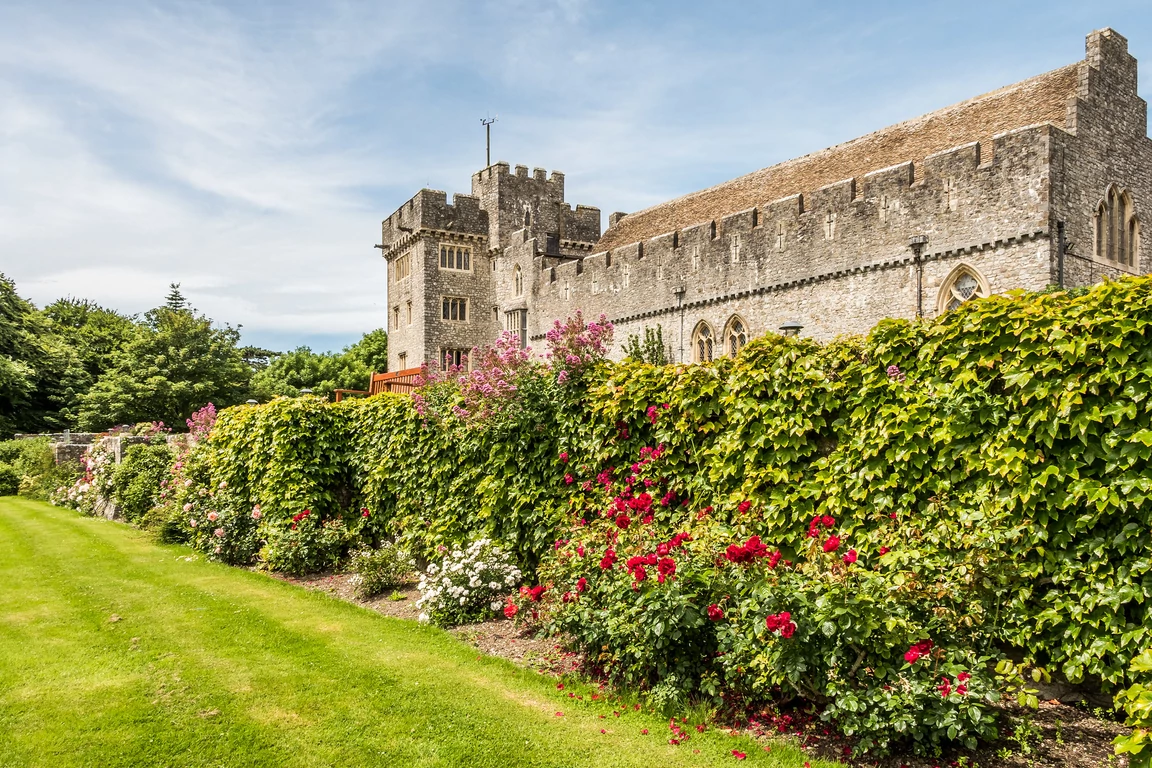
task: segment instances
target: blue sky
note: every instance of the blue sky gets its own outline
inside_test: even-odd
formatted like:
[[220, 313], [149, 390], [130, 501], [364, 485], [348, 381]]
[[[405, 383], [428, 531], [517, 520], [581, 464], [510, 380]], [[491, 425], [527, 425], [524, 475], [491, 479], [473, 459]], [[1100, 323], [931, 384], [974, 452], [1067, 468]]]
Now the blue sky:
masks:
[[[220, 322], [243, 325], [245, 341], [275, 348], [339, 348], [386, 321], [385, 270], [377, 250], [379, 222], [422, 186], [467, 193], [471, 174], [484, 164], [483, 116], [497, 113], [492, 158], [565, 172], [568, 201], [629, 212], [845, 140], [1083, 58], [1084, 34], [1108, 25], [1128, 37], [1133, 55], [1152, 68], [1152, 12], [1148, 2], [781, 3], [500, 0], [493, 2], [65, 2], [6, 0], [0, 4], [0, 266], [23, 294], [41, 305], [64, 295], [81, 296], [132, 313], [160, 304], [169, 282], [180, 282], [192, 303]], [[1144, 75], [1140, 94], [1152, 99], [1152, 74]]]

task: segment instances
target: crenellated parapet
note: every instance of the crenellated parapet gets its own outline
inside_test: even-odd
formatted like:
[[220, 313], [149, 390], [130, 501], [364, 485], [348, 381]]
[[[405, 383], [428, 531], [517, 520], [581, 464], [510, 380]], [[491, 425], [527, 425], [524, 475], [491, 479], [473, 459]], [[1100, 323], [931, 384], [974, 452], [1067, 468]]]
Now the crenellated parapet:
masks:
[[488, 213], [480, 207], [480, 199], [472, 195], [454, 194], [452, 203], [448, 204], [446, 193], [438, 190], [422, 189], [408, 201], [382, 222], [382, 242], [385, 258], [405, 251], [419, 236], [428, 235], [457, 238], [479, 243], [486, 240], [488, 233]]
[[541, 317], [564, 316], [579, 308], [585, 313], [624, 318], [694, 302], [810, 279], [818, 275], [838, 275], [910, 258], [908, 243], [912, 235], [927, 235], [932, 252], [957, 252], [977, 244], [1030, 236], [1049, 227], [1044, 201], [1047, 191], [1051, 133], [1060, 130], [1046, 124], [1018, 129], [993, 137], [989, 145], [974, 142], [836, 182], [585, 257], [581, 262], [555, 264], [540, 290]]

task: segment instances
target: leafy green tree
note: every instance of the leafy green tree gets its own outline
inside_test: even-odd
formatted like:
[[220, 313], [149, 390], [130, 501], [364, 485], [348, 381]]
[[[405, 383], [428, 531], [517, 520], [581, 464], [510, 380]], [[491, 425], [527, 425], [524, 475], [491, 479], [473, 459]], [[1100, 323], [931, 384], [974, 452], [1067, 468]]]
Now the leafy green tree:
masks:
[[266, 369], [273, 359], [282, 353], [250, 345], [239, 348], [241, 355], [245, 363], [252, 369], [254, 373]]
[[357, 342], [345, 350], [345, 354], [351, 355], [363, 363], [372, 372], [387, 372], [387, 355], [388, 345], [387, 332], [383, 329], [376, 329], [366, 334]]
[[93, 381], [99, 378], [110, 366], [115, 355], [120, 352], [135, 335], [136, 323], [132, 318], [102, 307], [96, 303], [88, 300], [75, 298], [62, 298], [45, 307], [41, 312], [49, 322], [51, 331], [65, 341], [74, 350]]
[[55, 430], [68, 426], [67, 409], [90, 381], [76, 354], [66, 342], [51, 333], [50, 325], [32, 304], [18, 295], [13, 281], [0, 273], [0, 436], [9, 436], [16, 431], [29, 432]]
[[644, 362], [656, 365], [666, 365], [669, 361], [669, 355], [663, 339], [661, 324], [654, 328], [645, 326], [643, 341], [637, 334], [630, 334], [624, 348], [626, 359], [637, 362]]
[[163, 420], [167, 425], [179, 427], [192, 412], [209, 402], [224, 406], [242, 402], [247, 394], [251, 373], [238, 348], [239, 331], [231, 327], [216, 328], [210, 319], [189, 307], [174, 284], [165, 305], [149, 311], [130, 342], [116, 355], [112, 366], [83, 398], [79, 421], [84, 429], [103, 429], [116, 424]]
[[297, 396], [301, 389], [308, 388], [318, 395], [331, 395], [334, 389], [366, 389], [371, 370], [361, 359], [347, 351], [339, 353], [315, 353], [305, 345], [275, 358], [267, 368], [256, 373], [252, 379], [253, 396], [260, 400], [268, 400], [278, 395]]
[[338, 353], [316, 353], [306, 346], [275, 356], [267, 366], [256, 371], [252, 381], [252, 393], [255, 398], [264, 401], [279, 395], [297, 396], [301, 389], [308, 388], [318, 395], [330, 396], [335, 389], [367, 390], [371, 373], [387, 371], [387, 332], [383, 329], [377, 329], [366, 334], [357, 342]]

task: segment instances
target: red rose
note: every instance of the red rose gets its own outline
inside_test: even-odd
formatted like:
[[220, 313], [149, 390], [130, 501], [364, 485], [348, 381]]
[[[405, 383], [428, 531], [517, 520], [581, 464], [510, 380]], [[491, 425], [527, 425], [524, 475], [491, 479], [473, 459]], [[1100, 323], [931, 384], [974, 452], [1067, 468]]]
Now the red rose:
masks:
[[646, 579], [647, 573], [643, 565], [637, 565], [631, 572], [635, 582], [641, 582]]
[[847, 564], [854, 564], [857, 560], [857, 553], [855, 549], [850, 549], [842, 558], [843, 562]]
[[937, 688], [943, 698], [947, 698], [951, 692], [951, 687], [950, 682], [946, 677], [938, 688]]
[[930, 653], [935, 644], [929, 638], [918, 642], [911, 646], [904, 656], [907, 663], [912, 664]]
[[832, 535], [823, 543], [823, 552], [830, 553], [836, 551], [839, 547], [841, 543], [841, 539], [837, 535]]
[[962, 672], [957, 675], [957, 681], [961, 683], [968, 681], [972, 676], [966, 672]]
[[623, 530], [628, 528], [632, 520], [626, 515], [622, 514], [617, 516], [615, 520], [615, 524], [621, 529]]
[[541, 600], [542, 596], [546, 589], [545, 585], [538, 585], [529, 589], [528, 592], [529, 599], [533, 602], [538, 602]]
[[829, 515], [825, 515], [821, 518], [821, 522], [824, 527], [830, 528], [835, 525], [835, 519]]
[[569, 454], [566, 452], [562, 452], [558, 455], [561, 462], [566, 464], [569, 459]]
[[751, 502], [747, 500], [743, 500], [738, 506], [738, 511], [742, 514], [747, 513], [751, 506]]
[[724, 617], [723, 610], [716, 604], [711, 604], [707, 609], [707, 613], [710, 620], [714, 621], [721, 621]]
[[586, 588], [587, 582], [586, 578], [582, 577], [577, 580], [576, 589], [577, 593], [583, 593]]
[[503, 612], [507, 619], [511, 619], [517, 614], [518, 610], [517, 605], [510, 603], [504, 607]]
[[613, 549], [609, 548], [600, 562], [600, 566], [602, 570], [611, 569], [616, 561], [616, 554]]
[[878, 553], [881, 557], [882, 556], [886, 554], [891, 551], [889, 547], [883, 546], [879, 548]]
[[574, 482], [574, 478], [571, 474], [567, 473], [564, 476], [564, 480], [566, 484], [571, 484]]
[[657, 546], [656, 551], [658, 556], [662, 557], [666, 556], [669, 552], [671, 548], [668, 543], [662, 543]]
[[665, 579], [674, 575], [676, 570], [675, 562], [672, 558], [664, 557], [658, 561], [658, 582], [663, 583]]

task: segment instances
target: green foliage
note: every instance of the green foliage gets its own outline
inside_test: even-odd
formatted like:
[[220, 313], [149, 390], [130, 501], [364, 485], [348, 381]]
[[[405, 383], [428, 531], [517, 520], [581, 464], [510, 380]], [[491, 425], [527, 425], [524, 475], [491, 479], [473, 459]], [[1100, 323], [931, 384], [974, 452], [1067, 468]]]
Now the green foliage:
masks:
[[236, 565], [249, 565], [254, 561], [263, 543], [258, 525], [260, 516], [258, 510], [250, 508], [243, 499], [223, 486], [218, 486], [214, 491], [198, 494], [187, 513], [190, 532], [189, 543], [196, 549], [206, 554], [210, 560]]
[[[661, 488], [694, 513], [712, 505], [715, 530], [763, 537], [813, 578], [761, 596], [748, 584], [748, 617], [782, 594], [796, 600], [821, 634], [826, 620], [836, 625], [816, 646], [851, 669], [835, 609], [872, 638], [875, 648], [835, 697], [863, 706], [837, 715], [872, 733], [868, 712], [895, 723], [916, 711], [926, 749], [939, 737], [963, 739], [985, 732], [984, 709], [965, 730], [927, 706], [930, 689], [890, 702], [858, 676], [864, 667], [893, 674], [893, 649], [920, 630], [941, 638], [942, 664], [992, 664], [995, 646], [1015, 646], [1027, 668], [1044, 668], [1071, 680], [1124, 684], [1130, 660], [1149, 644], [1147, 605], [1152, 596], [1152, 409], [1152, 279], [1131, 277], [1079, 293], [1012, 294], [971, 302], [930, 322], [885, 321], [866, 338], [824, 344], [772, 335], [750, 342], [736, 358], [697, 366], [589, 365], [561, 380], [545, 367], [517, 366], [515, 393], [480, 400], [451, 381], [437, 383], [418, 398], [384, 396], [331, 405], [308, 399], [226, 411], [206, 450], [210, 464], [254, 502], [275, 504], [278, 520], [309, 506], [331, 517], [369, 506], [377, 532], [398, 536], [420, 557], [486, 535], [510, 548], [525, 569], [555, 569], [554, 543], [574, 514], [586, 510], [605, 468], [618, 483], [644, 447], [664, 446]], [[667, 590], [595, 617], [612, 663], [641, 684], [735, 686], [731, 675], [694, 679], [694, 655], [714, 641], [698, 597], [714, 587], [703, 564], [698, 585], [684, 571]], [[835, 517], [838, 533], [878, 569], [838, 583], [803, 559], [808, 522], [816, 515]], [[751, 659], [768, 653], [757, 693], [786, 683], [801, 673], [754, 635], [743, 633]], [[923, 609], [923, 592], [904, 592], [911, 573], [916, 584], [942, 590], [943, 607], [959, 623], [951, 632]], [[659, 507], [652, 524], [669, 533], [685, 510]], [[870, 560], [886, 538], [898, 537], [904, 554]], [[751, 501], [755, 520], [740, 522], [737, 503]], [[1009, 692], [1030, 702], [1025, 681]], [[978, 691], [991, 685], [971, 670]]]
[[137, 523], [158, 503], [162, 480], [166, 477], [174, 455], [165, 442], [153, 445], [132, 445], [125, 450], [121, 462], [113, 471], [111, 487], [112, 500], [129, 523]]
[[387, 372], [388, 342], [387, 332], [383, 329], [377, 329], [366, 334], [357, 342], [344, 350], [344, 354], [359, 361], [371, 372]]
[[75, 466], [57, 466], [48, 438], [38, 438], [4, 441], [0, 441], [0, 463], [9, 464], [14, 468], [20, 479], [20, 495], [46, 500], [57, 488], [70, 484], [80, 470]]
[[658, 325], [653, 328], [649, 326], [645, 326], [643, 341], [637, 334], [630, 334], [624, 347], [625, 359], [634, 362], [641, 362], [656, 365], [664, 365], [670, 362], [668, 350], [663, 338], [662, 325]]
[[309, 347], [303, 346], [293, 351], [274, 357], [268, 366], [254, 375], [252, 381], [253, 396], [262, 402], [279, 395], [294, 397], [299, 395], [301, 389], [308, 388], [316, 395], [329, 396], [337, 388], [367, 390], [371, 370], [363, 361], [346, 353], [313, 353]]
[[323, 520], [317, 514], [303, 514], [292, 522], [266, 526], [263, 530], [267, 544], [261, 552], [261, 558], [269, 569], [295, 575], [301, 575], [334, 569], [341, 561], [354, 537], [341, 518]]
[[19, 296], [12, 281], [0, 273], [0, 437], [9, 437], [15, 432], [34, 432], [50, 431], [68, 426], [67, 412], [75, 403], [77, 395], [90, 381], [76, 354], [65, 341], [51, 333], [48, 321], [28, 302]]
[[20, 476], [17, 471], [12, 465], [4, 463], [0, 463], [0, 496], [14, 496], [18, 494], [20, 487]]
[[262, 402], [279, 395], [294, 397], [299, 395], [301, 389], [308, 388], [318, 396], [330, 396], [335, 389], [367, 390], [371, 373], [385, 371], [387, 366], [387, 333], [382, 329], [378, 329], [364, 335], [358, 342], [337, 353], [316, 353], [304, 345], [291, 352], [273, 356], [271, 362], [257, 370], [252, 381], [253, 396]]
[[1131, 674], [1137, 681], [1116, 696], [1116, 707], [1125, 711], [1127, 725], [1133, 728], [1131, 733], [1118, 736], [1114, 742], [1117, 754], [1128, 754], [1131, 768], [1147, 768], [1152, 762], [1152, 704], [1152, 686], [1148, 683], [1152, 668], [1152, 649], [1146, 649], [1132, 660], [1130, 667]]
[[169, 304], [149, 311], [133, 337], [115, 357], [110, 368], [83, 397], [79, 420], [84, 429], [96, 431], [115, 425], [157, 420], [170, 424], [183, 424], [193, 411], [210, 401], [225, 406], [245, 400], [250, 373], [238, 351], [239, 331], [230, 327], [216, 328], [210, 319], [185, 306], [182, 297], [169, 296]]
[[350, 559], [349, 568], [353, 575], [350, 581], [357, 596], [363, 599], [373, 597], [390, 588], [398, 587], [411, 580], [415, 569], [415, 564], [411, 557], [400, 547], [389, 542], [382, 542], [378, 549], [365, 548], [354, 551]]
[[95, 381], [107, 370], [117, 354], [135, 337], [136, 325], [133, 319], [112, 310], [106, 309], [91, 301], [74, 298], [62, 298], [48, 305], [42, 310], [42, 314], [49, 321], [51, 331], [65, 341], [77, 354], [90, 380]]

